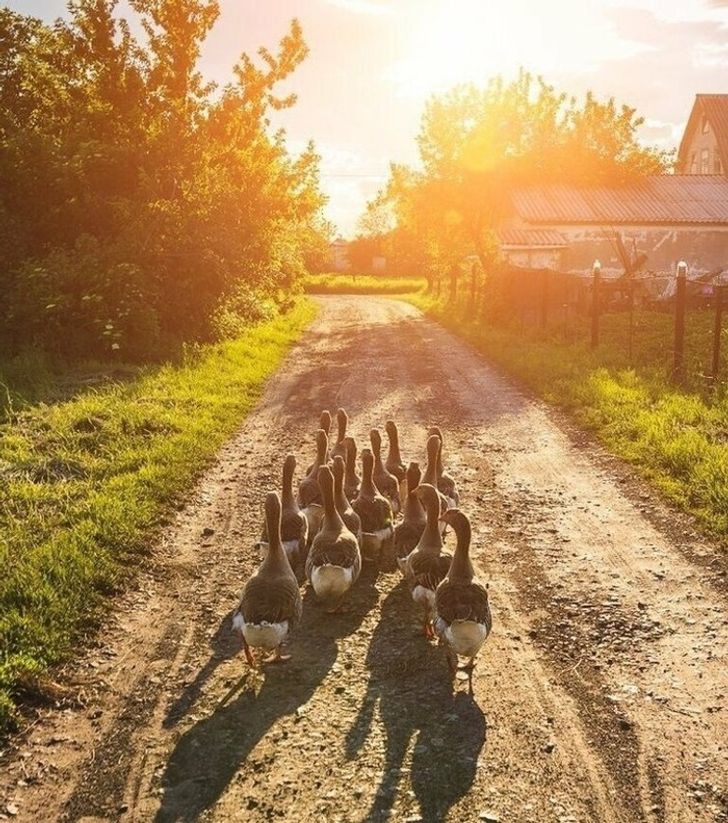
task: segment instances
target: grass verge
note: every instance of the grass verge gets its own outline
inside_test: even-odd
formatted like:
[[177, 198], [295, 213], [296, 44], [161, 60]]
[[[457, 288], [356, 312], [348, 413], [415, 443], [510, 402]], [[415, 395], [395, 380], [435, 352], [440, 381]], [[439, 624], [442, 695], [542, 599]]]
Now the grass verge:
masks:
[[709, 360], [712, 320], [708, 312], [688, 316], [686, 359], [692, 380], [684, 390], [675, 388], [668, 379], [673, 319], [668, 315], [643, 315], [638, 320], [631, 359], [627, 350], [627, 317], [607, 314], [603, 319], [601, 345], [594, 351], [587, 345], [588, 328], [570, 328], [571, 339], [564, 339], [564, 329], [497, 328], [469, 316], [462, 306], [449, 306], [427, 295], [409, 295], [405, 298], [518, 378], [547, 401], [568, 410], [580, 425], [594, 431], [607, 448], [633, 464], [678, 506], [694, 514], [711, 533], [726, 541], [728, 537], [728, 399], [724, 390], [709, 392], [699, 376]]
[[393, 295], [416, 294], [422, 292], [426, 289], [427, 281], [423, 278], [388, 277], [369, 275], [356, 275], [335, 273], [325, 274], [308, 275], [303, 281], [304, 291], [309, 294], [372, 294]]
[[26, 408], [0, 427], [0, 531], [3, 536], [0, 557], [0, 729], [11, 724], [17, 701], [40, 692], [49, 667], [68, 657], [82, 632], [96, 625], [104, 597], [118, 589], [127, 578], [134, 559], [148, 552], [161, 517], [191, 484], [257, 401], [266, 378], [278, 367], [286, 351], [316, 315], [314, 306], [304, 299], [290, 312], [250, 330], [238, 340], [192, 350], [183, 363], [144, 370], [133, 380], [86, 391], [65, 402]]

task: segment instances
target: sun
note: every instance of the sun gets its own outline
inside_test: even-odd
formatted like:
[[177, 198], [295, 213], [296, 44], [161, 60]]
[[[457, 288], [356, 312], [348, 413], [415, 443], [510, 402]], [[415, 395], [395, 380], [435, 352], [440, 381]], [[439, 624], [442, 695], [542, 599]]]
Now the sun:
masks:
[[495, 74], [511, 75], [521, 67], [547, 75], [563, 72], [591, 72], [601, 60], [623, 56], [634, 46], [621, 42], [608, 22], [595, 12], [595, 5], [602, 12], [609, 3], [585, 0], [500, 0], [496, 3], [489, 0], [431, 0], [422, 4], [417, 20], [404, 38], [403, 57], [395, 66], [394, 73], [399, 92], [408, 97], [424, 98], [463, 82], [483, 83]]

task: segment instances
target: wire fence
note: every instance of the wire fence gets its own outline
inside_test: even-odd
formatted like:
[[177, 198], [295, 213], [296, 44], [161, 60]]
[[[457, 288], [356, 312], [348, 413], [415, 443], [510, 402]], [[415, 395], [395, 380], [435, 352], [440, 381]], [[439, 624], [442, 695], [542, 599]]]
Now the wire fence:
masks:
[[[715, 276], [690, 277], [682, 263], [675, 275], [663, 274], [612, 275], [603, 273], [598, 265], [589, 273], [582, 274], [502, 265], [483, 278], [475, 266], [469, 276], [452, 276], [449, 282], [449, 299], [463, 301], [487, 322], [559, 337], [561, 341], [586, 344], [597, 351], [603, 348], [618, 351], [625, 365], [661, 364], [675, 385], [718, 387], [728, 373], [724, 341], [724, 316], [728, 311], [728, 284]], [[445, 283], [435, 283], [435, 289], [442, 289]]]

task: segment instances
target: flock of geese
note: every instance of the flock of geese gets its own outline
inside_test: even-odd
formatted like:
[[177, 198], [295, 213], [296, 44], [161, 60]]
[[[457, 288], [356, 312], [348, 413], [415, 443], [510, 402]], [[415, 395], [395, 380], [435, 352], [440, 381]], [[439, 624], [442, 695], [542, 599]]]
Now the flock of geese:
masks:
[[[347, 433], [348, 417], [344, 409], [338, 409], [336, 442], [330, 446], [331, 414], [323, 410], [316, 438], [316, 459], [308, 468], [294, 495], [295, 457], [289, 453], [283, 464], [281, 496], [269, 492], [265, 502], [265, 521], [258, 547], [264, 559], [245, 585], [239, 605], [233, 617], [233, 629], [239, 632], [248, 664], [256, 667], [255, 648], [269, 654], [265, 663], [283, 662], [291, 658], [282, 652], [288, 635], [300, 619], [302, 611], [301, 586], [307, 581], [329, 614], [341, 611], [347, 592], [355, 585], [363, 563], [382, 564], [392, 552], [422, 615], [422, 630], [427, 638], [443, 644], [453, 678], [459, 668], [467, 673], [470, 693], [476, 656], [490, 632], [492, 623], [487, 588], [476, 581], [470, 557], [471, 527], [467, 516], [460, 511], [456, 482], [443, 468], [443, 437], [440, 428], [429, 429], [424, 475], [416, 461], [405, 467], [401, 457], [398, 428], [390, 419], [385, 426], [389, 447], [386, 459], [382, 460], [382, 438], [378, 429], [370, 430], [371, 447], [361, 451], [361, 478], [357, 472], [357, 445]], [[444, 538], [448, 525], [457, 537], [454, 553], [444, 552]], [[459, 657], [468, 661], [459, 667]]]

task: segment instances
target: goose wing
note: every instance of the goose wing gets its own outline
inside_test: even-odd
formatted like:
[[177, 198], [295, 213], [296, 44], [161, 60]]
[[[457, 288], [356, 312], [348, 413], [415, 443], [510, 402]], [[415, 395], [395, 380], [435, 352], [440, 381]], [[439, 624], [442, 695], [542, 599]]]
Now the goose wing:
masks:
[[430, 553], [418, 552], [411, 557], [410, 566], [414, 578], [413, 583], [434, 591], [447, 575], [453, 557], [448, 554], [434, 555]]
[[449, 625], [456, 621], [472, 621], [484, 624], [490, 629], [491, 618], [487, 588], [478, 583], [454, 583], [445, 578], [436, 589], [436, 610], [438, 615], [445, 623]]
[[300, 591], [298, 584], [294, 576], [290, 575], [282, 576], [269, 579], [256, 573], [245, 585], [238, 610], [242, 615], [245, 622], [257, 624], [262, 622], [277, 623], [287, 620], [291, 623], [295, 623], [300, 617], [302, 606]]

